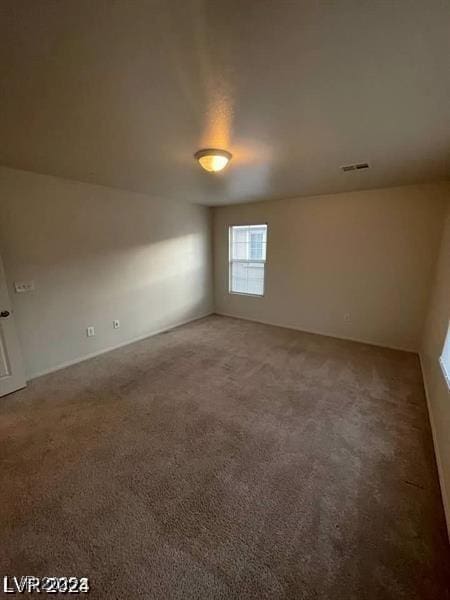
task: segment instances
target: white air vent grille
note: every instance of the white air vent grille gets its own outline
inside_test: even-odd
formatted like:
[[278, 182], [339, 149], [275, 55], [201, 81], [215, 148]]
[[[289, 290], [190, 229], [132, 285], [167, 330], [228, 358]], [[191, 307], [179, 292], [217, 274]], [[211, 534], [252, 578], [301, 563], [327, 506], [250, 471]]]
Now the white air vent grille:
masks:
[[359, 170], [371, 168], [367, 162], [362, 162], [364, 163], [358, 163], [347, 165], [341, 167], [341, 170], [345, 172]]

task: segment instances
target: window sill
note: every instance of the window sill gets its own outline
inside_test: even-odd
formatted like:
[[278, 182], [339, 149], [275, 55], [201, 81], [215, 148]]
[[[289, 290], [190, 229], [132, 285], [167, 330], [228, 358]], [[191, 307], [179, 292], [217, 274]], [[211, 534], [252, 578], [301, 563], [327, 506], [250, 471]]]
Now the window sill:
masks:
[[240, 292], [228, 291], [229, 295], [234, 295], [250, 297], [257, 298], [263, 298], [264, 296], [264, 294], [255, 294]]

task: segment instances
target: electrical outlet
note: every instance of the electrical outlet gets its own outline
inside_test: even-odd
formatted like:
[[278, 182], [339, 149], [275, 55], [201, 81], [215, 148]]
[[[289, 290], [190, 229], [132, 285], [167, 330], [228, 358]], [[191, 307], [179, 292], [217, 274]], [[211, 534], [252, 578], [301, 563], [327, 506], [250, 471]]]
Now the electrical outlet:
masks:
[[87, 337], [91, 337], [95, 336], [95, 328], [92, 326], [88, 326], [86, 330]]
[[17, 293], [23, 293], [27, 292], [34, 291], [35, 288], [34, 281], [24, 281], [20, 282], [14, 282], [14, 286], [16, 294]]
[[118, 320], [113, 320], [113, 328], [116, 329], [120, 328], [120, 321]]
[[345, 313], [344, 316], [344, 321], [348, 323], [351, 322], [351, 313]]

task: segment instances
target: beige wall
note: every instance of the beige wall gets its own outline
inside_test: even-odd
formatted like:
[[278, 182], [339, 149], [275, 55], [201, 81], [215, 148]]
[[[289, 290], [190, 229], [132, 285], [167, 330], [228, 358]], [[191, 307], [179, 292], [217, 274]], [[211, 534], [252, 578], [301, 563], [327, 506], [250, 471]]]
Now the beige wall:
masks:
[[439, 362], [450, 320], [450, 200], [435, 275], [427, 317], [424, 329], [421, 352], [422, 367], [427, 393], [430, 416], [432, 424], [434, 441], [440, 475], [441, 486], [446, 512], [448, 529], [450, 534], [450, 392]]
[[[386, 346], [417, 350], [426, 310], [433, 267], [441, 234], [446, 201], [449, 193], [449, 184], [402, 187], [214, 208], [215, 294], [215, 306], [217, 312], [339, 337], [350, 338]], [[228, 224], [268, 223], [268, 253], [266, 277], [266, 294], [262, 299], [228, 294]], [[344, 317], [348, 312], [351, 316], [348, 323]]]
[[[157, 199], [142, 195], [4, 168], [0, 168], [0, 251], [3, 257], [27, 373], [29, 377], [105, 349], [211, 312], [212, 307], [210, 209], [179, 202]], [[13, 282], [34, 280], [36, 288], [34, 292], [19, 294], [13, 292]], [[85, 329], [92, 324], [96, 329], [96, 336], [87, 339]], [[121, 320], [121, 329], [112, 329], [112, 319]]]

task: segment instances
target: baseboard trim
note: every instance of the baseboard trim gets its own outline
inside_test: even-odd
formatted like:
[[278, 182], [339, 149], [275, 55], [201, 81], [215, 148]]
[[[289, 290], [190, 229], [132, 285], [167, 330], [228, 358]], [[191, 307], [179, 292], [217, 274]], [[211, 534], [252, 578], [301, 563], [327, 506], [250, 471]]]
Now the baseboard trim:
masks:
[[269, 321], [265, 321], [241, 316], [223, 312], [216, 311], [213, 313], [220, 316], [224, 316], [247, 321], [269, 325], [306, 333], [339, 339], [347, 341], [351, 341], [377, 347], [406, 352], [411, 353], [418, 354], [418, 351], [414, 349], [397, 346], [383, 344], [348, 336], [339, 336], [328, 333], [322, 331], [312, 330], [286, 325]]
[[163, 332], [169, 331], [181, 326], [204, 318], [215, 313], [211, 311], [201, 315], [182, 321], [166, 327], [161, 328], [127, 340], [115, 345], [107, 347], [101, 350], [91, 353], [66, 361], [48, 369], [30, 374], [27, 375], [27, 382], [37, 378], [63, 369], [109, 352], [159, 334]]
[[443, 504], [447, 527], [448, 538], [450, 542], [450, 505], [444, 478], [442, 463], [439, 447], [437, 440], [436, 429], [434, 421], [433, 412], [431, 406], [429, 391], [423, 359], [419, 351], [419, 357], [426, 400], [429, 418], [432, 434], [433, 443], [438, 473], [440, 488]]

